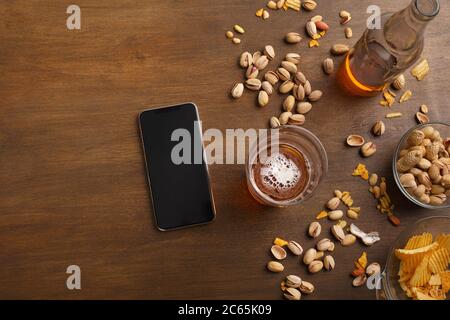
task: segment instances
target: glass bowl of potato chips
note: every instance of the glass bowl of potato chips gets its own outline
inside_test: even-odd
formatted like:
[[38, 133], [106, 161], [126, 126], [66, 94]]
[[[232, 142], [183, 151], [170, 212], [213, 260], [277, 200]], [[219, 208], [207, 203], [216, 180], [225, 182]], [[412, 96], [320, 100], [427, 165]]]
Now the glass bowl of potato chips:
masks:
[[377, 298], [391, 300], [406, 300], [410, 299], [419, 300], [449, 300], [450, 296], [450, 270], [449, 266], [450, 260], [450, 216], [435, 216], [422, 219], [411, 225], [400, 234], [391, 249], [387, 260], [385, 269], [381, 276], [380, 280], [377, 287]]

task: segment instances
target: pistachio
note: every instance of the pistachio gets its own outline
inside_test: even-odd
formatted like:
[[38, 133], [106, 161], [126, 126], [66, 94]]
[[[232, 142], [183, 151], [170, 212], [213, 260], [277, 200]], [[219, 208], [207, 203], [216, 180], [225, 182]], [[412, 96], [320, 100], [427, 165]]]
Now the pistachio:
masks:
[[281, 66], [289, 72], [289, 73], [294, 74], [296, 73], [298, 69], [297, 70], [297, 65], [291, 62], [287, 61], [282, 61], [281, 64]]
[[286, 125], [288, 123], [289, 119], [292, 114], [291, 112], [284, 112], [280, 114], [279, 120], [281, 125]]
[[330, 239], [326, 238], [322, 239], [316, 244], [317, 251], [327, 251], [330, 247], [332, 243]]
[[256, 79], [258, 77], [259, 71], [255, 66], [251, 65], [247, 68], [246, 74], [246, 78], [249, 79]]
[[263, 55], [255, 62], [255, 66], [258, 70], [262, 70], [266, 68], [269, 62], [269, 60], [267, 56]]
[[312, 108], [312, 104], [308, 102], [299, 102], [297, 105], [296, 109], [299, 114], [307, 114]]
[[334, 269], [335, 267], [335, 262], [334, 258], [330, 255], [328, 255], [324, 257], [324, 261], [323, 262], [325, 270], [330, 271]]
[[381, 273], [381, 267], [379, 263], [374, 262], [374, 263], [369, 264], [366, 268], [366, 273], [368, 276], [372, 276], [372, 275]]
[[303, 263], [307, 265], [309, 265], [315, 258], [317, 253], [316, 249], [312, 248], [311, 248], [307, 250], [306, 251], [303, 257]]
[[292, 288], [299, 288], [302, 282], [302, 280], [299, 276], [293, 275], [289, 275], [286, 277], [285, 284], [286, 286]]
[[256, 91], [260, 90], [261, 86], [261, 81], [258, 79], [248, 79], [247, 81], [246, 79], [245, 85], [249, 90]]
[[293, 109], [295, 104], [295, 97], [292, 95], [290, 95], [286, 97], [283, 102], [283, 110], [286, 111], [292, 112]]
[[288, 124], [293, 125], [303, 125], [305, 123], [306, 119], [304, 115], [300, 114], [294, 114], [290, 116], [288, 120]]
[[392, 84], [392, 85], [395, 89], [400, 90], [404, 88], [406, 84], [406, 80], [404, 74], [401, 74], [395, 78]]
[[332, 59], [330, 58], [326, 58], [323, 62], [323, 68], [324, 72], [328, 75], [332, 74], [334, 70], [334, 63]]
[[277, 73], [279, 80], [283, 81], [287, 81], [291, 79], [291, 75], [290, 75], [289, 71], [284, 68], [278, 68]]
[[277, 73], [273, 71], [269, 71], [264, 75], [264, 79], [269, 82], [272, 86], [276, 84], [279, 80], [279, 77]]
[[299, 71], [297, 72], [296, 73], [294, 79], [295, 83], [299, 85], [303, 85], [304, 86], [307, 81], [307, 80], [304, 74], [300, 71]]
[[235, 36], [232, 40], [233, 43], [236, 44], [240, 44], [241, 43], [241, 39], [236, 37]]
[[299, 33], [293, 32], [289, 32], [291, 33], [286, 34], [285, 39], [286, 42], [290, 44], [294, 44], [299, 43], [302, 39], [301, 35]]
[[281, 126], [279, 119], [275, 117], [271, 117], [270, 120], [270, 127], [274, 129], [275, 129]]
[[317, 3], [313, 0], [303, 0], [302, 5], [302, 6], [306, 11], [310, 11], [314, 10], [317, 6]]
[[278, 260], [282, 260], [286, 258], [287, 254], [286, 252], [281, 246], [277, 245], [273, 245], [271, 248], [271, 252], [274, 257]]
[[295, 255], [298, 256], [302, 254], [303, 253], [303, 249], [300, 244], [294, 241], [289, 241], [288, 246], [289, 250]]
[[425, 124], [430, 122], [430, 121], [429, 117], [425, 114], [421, 112], [417, 112], [416, 114], [416, 118], [419, 124]]
[[308, 229], [308, 234], [313, 238], [315, 238], [319, 236], [321, 232], [321, 226], [319, 222], [315, 221], [311, 223]]
[[328, 217], [331, 221], [332, 220], [336, 221], [342, 218], [343, 216], [343, 211], [341, 210], [333, 210], [328, 213]]
[[346, 27], [344, 31], [346, 38], [348, 39], [352, 38], [353, 34], [353, 32], [351, 28], [350, 27]]
[[378, 180], [378, 175], [374, 173], [372, 174], [371, 174], [369, 178], [369, 182], [370, 186], [375, 186], [377, 184]]
[[334, 242], [331, 242], [329, 247], [328, 250], [329, 252], [333, 252], [335, 248], [335, 246]]
[[318, 260], [314, 260], [308, 265], [308, 269], [310, 273], [316, 273], [321, 271], [322, 270], [324, 265], [322, 261]]
[[289, 93], [293, 88], [294, 87], [294, 83], [292, 81], [288, 80], [282, 83], [279, 88], [279, 92], [283, 94]]
[[314, 39], [317, 35], [317, 28], [315, 23], [311, 21], [308, 21], [306, 24], [306, 31], [309, 36]]
[[313, 284], [309, 282], [303, 280], [299, 288], [302, 293], [309, 294], [313, 293], [315, 288]]
[[269, 97], [266, 91], [262, 90], [260, 90], [258, 96], [258, 103], [260, 107], [263, 107], [267, 105], [269, 101]]
[[335, 197], [331, 199], [327, 202], [327, 208], [331, 210], [335, 210], [339, 207], [340, 201], [341, 200], [337, 197]]
[[349, 51], [349, 47], [347, 45], [343, 44], [334, 44], [331, 49], [331, 53], [335, 55], [341, 55], [345, 54]]
[[365, 284], [367, 280], [367, 278], [366, 274], [362, 274], [357, 277], [352, 281], [352, 285], [355, 287], [359, 287]]
[[249, 52], [245, 52], [241, 54], [240, 61], [240, 66], [243, 68], [247, 68], [253, 64], [253, 60], [252, 56]]
[[305, 98], [305, 92], [303, 87], [300, 83], [300, 85], [295, 85], [293, 90], [294, 96], [296, 100], [301, 101]]
[[268, 45], [266, 45], [264, 49], [264, 53], [267, 57], [269, 60], [273, 60], [275, 57], [275, 51], [273, 47], [274, 46]]
[[375, 144], [372, 142], [366, 142], [361, 148], [361, 153], [363, 156], [364, 157], [369, 157], [376, 153], [377, 149]]
[[386, 129], [385, 125], [383, 121], [377, 121], [372, 128], [372, 133], [376, 136], [380, 136], [384, 134]]
[[363, 137], [361, 135], [357, 135], [353, 134], [351, 135], [349, 135], [346, 140], [347, 144], [348, 145], [352, 147], [359, 147], [363, 145], [364, 145], [365, 141]]
[[241, 83], [236, 83], [232, 89], [231, 94], [233, 98], [237, 99], [241, 97], [244, 91], [244, 85]]
[[268, 81], [263, 81], [261, 86], [262, 90], [264, 90], [268, 95], [272, 95], [273, 93], [273, 88], [272, 84]]
[[286, 299], [289, 300], [300, 300], [301, 298], [301, 292], [295, 288], [287, 288], [284, 294], [283, 294]]
[[341, 10], [339, 13], [339, 16], [342, 18], [347, 18], [351, 16], [349, 12], [345, 10]]
[[333, 225], [331, 228], [332, 233], [339, 242], [343, 241], [345, 237], [345, 232], [344, 234], [343, 228], [338, 225]]
[[284, 266], [280, 263], [276, 261], [270, 261], [269, 263], [268, 261], [267, 267], [269, 271], [276, 273], [282, 272], [284, 270]]
[[354, 244], [356, 240], [356, 237], [352, 234], [347, 234], [341, 242], [342, 245], [345, 246], [349, 246]]
[[429, 109], [427, 105], [424, 104], [420, 106], [420, 112], [424, 113], [422, 114], [427, 114], [429, 111]]
[[301, 57], [299, 54], [295, 53], [288, 53], [285, 58], [285, 60], [290, 62], [296, 64], [296, 65], [300, 63]]
[[314, 102], [319, 101], [323, 94], [322, 91], [318, 90], [315, 90], [311, 92], [308, 96], [309, 101]]
[[317, 251], [316, 255], [314, 260], [321, 260], [323, 258], [324, 254], [324, 252], [322, 251]]
[[[306, 96], [310, 96], [312, 91], [311, 85], [309, 81], [307, 79], [304, 85], [303, 85], [305, 93]], [[310, 101], [312, 101], [311, 98]], [[321, 98], [321, 95], [320, 96]]]

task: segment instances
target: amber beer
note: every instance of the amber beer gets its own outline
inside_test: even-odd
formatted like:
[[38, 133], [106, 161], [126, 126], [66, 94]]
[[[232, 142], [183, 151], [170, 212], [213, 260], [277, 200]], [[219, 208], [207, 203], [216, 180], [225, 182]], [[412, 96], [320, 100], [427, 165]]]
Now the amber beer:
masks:
[[285, 207], [298, 204], [310, 197], [326, 173], [328, 165], [326, 152], [317, 137], [303, 127], [287, 125], [280, 128], [276, 141], [270, 140], [251, 146], [246, 165], [247, 182], [249, 190], [253, 197], [262, 204], [279, 207]]
[[259, 190], [275, 200], [287, 201], [296, 199], [304, 190], [309, 180], [309, 174], [308, 170], [309, 166], [303, 154], [296, 148], [282, 143], [278, 148], [278, 152], [274, 153], [269, 152], [267, 158], [263, 161], [257, 161], [252, 167], [251, 173], [256, 185]]

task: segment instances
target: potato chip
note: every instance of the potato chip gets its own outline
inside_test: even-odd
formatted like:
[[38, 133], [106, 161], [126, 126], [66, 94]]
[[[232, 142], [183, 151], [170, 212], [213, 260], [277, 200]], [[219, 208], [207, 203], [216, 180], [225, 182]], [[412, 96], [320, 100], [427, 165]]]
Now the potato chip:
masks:
[[427, 256], [425, 256], [416, 269], [413, 275], [409, 281], [409, 285], [417, 287], [422, 286], [423, 286], [428, 283], [429, 279], [431, 278], [431, 274], [429, 270], [428, 269], [428, 265], [430, 257], [428, 254]]
[[417, 300], [439, 300], [437, 299], [432, 297], [426, 294], [422, 293], [419, 291], [418, 290], [416, 294]]
[[418, 236], [414, 236], [409, 239], [404, 249], [407, 250], [411, 250], [427, 246], [428, 245], [432, 244], [432, 234], [430, 233], [423, 233], [422, 235]]
[[365, 271], [368, 262], [367, 257], [367, 253], [365, 252], [363, 252], [361, 256], [355, 261], [355, 264], [356, 268], [360, 269], [364, 269]]
[[395, 252], [396, 257], [403, 261], [412, 258], [419, 258], [419, 260], [422, 260], [425, 255], [430, 252], [438, 248], [439, 246], [437, 242], [432, 243], [432, 244], [421, 247], [414, 249], [396, 249]]
[[450, 271], [446, 270], [448, 271], [443, 271], [439, 273], [439, 275], [441, 279], [442, 285], [442, 289], [444, 293], [448, 293], [448, 292], [450, 289]]
[[436, 237], [436, 242], [438, 242], [438, 243], [441, 248], [446, 248], [450, 253], [450, 234], [441, 234]]
[[429, 261], [428, 267], [431, 272], [435, 274], [436, 274], [447, 269], [448, 264], [450, 263], [450, 255], [446, 248], [441, 248], [441, 249], [434, 251], [431, 255]]
[[446, 298], [446, 296], [442, 289], [435, 288], [431, 288], [429, 292], [429, 296], [431, 296], [433, 298], [440, 300], [445, 300]]
[[434, 276], [433, 274], [428, 282], [429, 285], [434, 286], [441, 286], [442, 284], [441, 279], [439, 274], [434, 274]]

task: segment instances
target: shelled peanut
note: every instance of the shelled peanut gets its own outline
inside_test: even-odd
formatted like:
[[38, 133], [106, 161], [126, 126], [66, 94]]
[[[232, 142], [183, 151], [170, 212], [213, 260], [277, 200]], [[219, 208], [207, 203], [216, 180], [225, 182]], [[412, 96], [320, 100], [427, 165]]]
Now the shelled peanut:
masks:
[[406, 147], [400, 151], [396, 167], [399, 174], [400, 183], [404, 187], [406, 191], [422, 203], [436, 206], [440, 206], [445, 204], [450, 196], [450, 137], [442, 138], [440, 132], [431, 126], [423, 127], [425, 128], [413, 130], [407, 138]]

